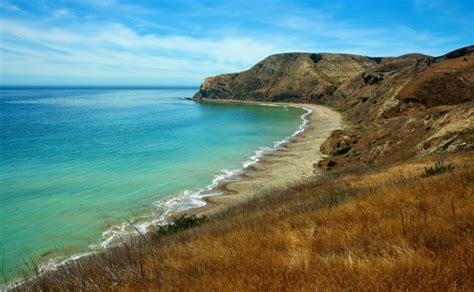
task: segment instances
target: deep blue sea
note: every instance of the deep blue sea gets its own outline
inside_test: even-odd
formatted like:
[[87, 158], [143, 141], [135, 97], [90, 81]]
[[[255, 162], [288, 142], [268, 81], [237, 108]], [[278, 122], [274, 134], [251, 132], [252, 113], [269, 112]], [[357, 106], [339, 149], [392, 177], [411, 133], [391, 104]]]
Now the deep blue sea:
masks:
[[18, 267], [31, 260], [43, 262], [47, 259], [87, 251], [91, 246], [101, 242], [122, 223], [152, 213], [167, 212], [166, 208], [180, 209], [203, 203], [194, 195], [230, 170], [240, 169], [260, 147], [273, 147], [274, 143], [292, 134], [301, 123], [302, 109], [253, 105], [203, 104], [184, 99], [196, 93], [197, 88], [150, 87], [144, 88], [88, 87], [0, 87], [0, 246], [7, 277], [14, 277]]

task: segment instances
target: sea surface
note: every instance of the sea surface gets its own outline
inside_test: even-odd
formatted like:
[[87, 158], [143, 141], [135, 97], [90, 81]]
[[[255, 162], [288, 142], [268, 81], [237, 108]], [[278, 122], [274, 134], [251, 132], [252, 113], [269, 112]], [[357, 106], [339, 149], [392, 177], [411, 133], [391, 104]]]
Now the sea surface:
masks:
[[183, 209], [204, 204], [199, 196], [205, 195], [208, 187], [227, 175], [258, 159], [259, 150], [274, 147], [275, 143], [291, 135], [301, 125], [303, 109], [254, 105], [202, 104], [187, 99], [196, 92], [198, 88], [157, 87], [137, 88], [101, 87], [0, 87], [0, 249], [5, 273], [9, 279], [18, 275], [17, 270], [25, 267], [25, 262], [45, 262], [49, 259], [84, 252], [107, 241], [126, 222], [152, 213], [156, 216], [171, 209]]

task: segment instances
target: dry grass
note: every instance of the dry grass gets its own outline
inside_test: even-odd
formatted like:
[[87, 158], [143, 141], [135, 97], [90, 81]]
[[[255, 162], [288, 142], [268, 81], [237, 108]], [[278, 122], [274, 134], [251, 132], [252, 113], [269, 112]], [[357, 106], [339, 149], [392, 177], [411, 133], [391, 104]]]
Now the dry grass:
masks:
[[209, 290], [230, 291], [253, 290], [424, 290], [435, 291], [458, 290], [474, 291], [474, 166], [474, 152], [445, 156], [445, 162], [455, 166], [454, 171], [423, 178], [424, 167], [434, 164], [437, 158], [428, 158], [370, 170], [360, 168], [321, 177], [315, 181], [266, 194], [215, 216], [203, 225], [162, 238], [148, 236], [118, 248], [106, 250], [101, 254], [85, 258], [26, 284], [22, 289], [45, 290], [159, 290], [196, 291]]

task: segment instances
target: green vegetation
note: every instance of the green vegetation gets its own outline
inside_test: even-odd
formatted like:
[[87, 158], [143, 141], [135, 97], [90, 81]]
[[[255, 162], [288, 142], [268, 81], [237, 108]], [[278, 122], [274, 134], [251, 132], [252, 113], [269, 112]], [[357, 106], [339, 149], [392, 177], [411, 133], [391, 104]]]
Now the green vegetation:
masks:
[[329, 160], [327, 164], [328, 167], [331, 168], [337, 165], [337, 162], [334, 160]]
[[346, 146], [341, 148], [337, 150], [336, 155], [343, 155], [349, 152], [352, 148], [352, 146], [348, 145], [350, 146]]
[[60, 267], [56, 270], [31, 278], [16, 290], [27, 291], [244, 291], [252, 290], [259, 291], [390, 291], [473, 291], [474, 283], [474, 215], [473, 211], [474, 152], [445, 156], [452, 171], [426, 180], [418, 175], [424, 166], [432, 165], [436, 161], [432, 157], [380, 167], [362, 167], [349, 171], [339, 171], [298, 184], [266, 193], [260, 193], [255, 197], [207, 217], [181, 216], [159, 231], [163, 236], [148, 234]]
[[439, 175], [444, 173], [449, 172], [454, 170], [454, 167], [450, 164], [446, 165], [445, 167], [444, 162], [445, 161], [437, 160], [434, 166], [426, 167], [425, 167], [423, 176], [421, 177], [430, 177], [435, 175]]
[[198, 217], [194, 215], [188, 216], [184, 213], [183, 215], [173, 218], [171, 223], [161, 226], [159, 226], [155, 234], [160, 237], [170, 235], [180, 231], [192, 228], [200, 225], [208, 220], [208, 217], [203, 215], [203, 216]]

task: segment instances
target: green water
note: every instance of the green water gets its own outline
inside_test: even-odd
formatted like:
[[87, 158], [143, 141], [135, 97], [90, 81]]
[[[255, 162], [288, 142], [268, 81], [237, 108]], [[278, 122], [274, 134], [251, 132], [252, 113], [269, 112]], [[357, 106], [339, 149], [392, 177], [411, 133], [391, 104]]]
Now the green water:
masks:
[[[89, 245], [100, 243], [104, 238], [103, 232], [126, 221], [151, 213], [164, 212], [163, 208], [182, 209], [202, 203], [195, 195], [198, 190], [209, 185], [227, 170], [239, 169], [261, 147], [273, 147], [274, 143], [292, 134], [301, 123], [302, 109], [262, 106], [219, 104], [202, 104], [183, 99], [192, 96], [196, 89], [175, 88], [0, 88], [0, 135], [1, 141], [0, 190], [0, 245], [7, 277], [14, 277], [22, 263], [29, 260], [42, 261], [48, 258], [89, 250]], [[163, 205], [159, 203], [173, 197], [181, 198]]]

